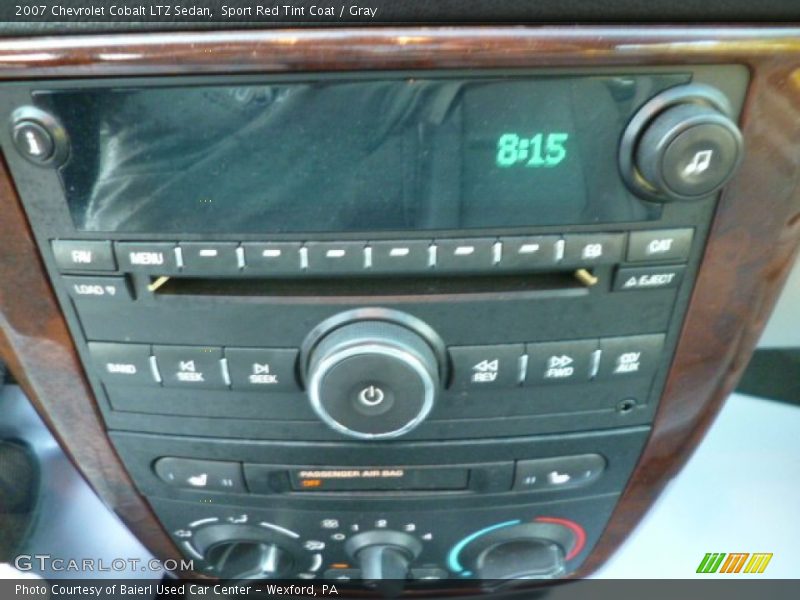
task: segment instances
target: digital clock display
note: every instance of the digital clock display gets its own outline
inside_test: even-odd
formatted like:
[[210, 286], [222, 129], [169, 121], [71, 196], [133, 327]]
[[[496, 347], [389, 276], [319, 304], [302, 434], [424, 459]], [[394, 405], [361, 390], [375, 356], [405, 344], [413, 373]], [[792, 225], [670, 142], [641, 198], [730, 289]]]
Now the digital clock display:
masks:
[[256, 80], [182, 84], [176, 79], [108, 87], [95, 83], [86, 88], [66, 83], [64, 88], [35, 93], [36, 105], [56, 115], [69, 135], [72, 158], [59, 170], [72, 219], [80, 230], [158, 233], [274, 233], [445, 230], [645, 221], [659, 217], [661, 208], [634, 197], [621, 182], [616, 162], [620, 134], [635, 110], [658, 91], [686, 81], [686, 75], [510, 76], [437, 77], [427, 73], [419, 75], [338, 75], [309, 79], [307, 75]]

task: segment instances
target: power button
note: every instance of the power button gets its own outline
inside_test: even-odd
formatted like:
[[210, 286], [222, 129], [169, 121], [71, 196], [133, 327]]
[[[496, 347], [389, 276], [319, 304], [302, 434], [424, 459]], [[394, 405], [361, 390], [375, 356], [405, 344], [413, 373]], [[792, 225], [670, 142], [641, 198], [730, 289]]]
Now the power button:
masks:
[[64, 162], [68, 154], [68, 139], [65, 131], [53, 115], [34, 107], [23, 107], [14, 111], [11, 122], [11, 136], [15, 147], [19, 154], [30, 162], [39, 166], [57, 166]]

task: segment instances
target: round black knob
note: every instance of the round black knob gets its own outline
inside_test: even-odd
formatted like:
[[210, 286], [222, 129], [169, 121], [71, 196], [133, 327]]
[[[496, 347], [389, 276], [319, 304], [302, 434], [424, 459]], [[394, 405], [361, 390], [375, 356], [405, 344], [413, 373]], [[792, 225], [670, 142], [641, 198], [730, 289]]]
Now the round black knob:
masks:
[[460, 561], [480, 579], [489, 580], [532, 579], [545, 579], [558, 577], [564, 573], [567, 556], [574, 552], [577, 542], [575, 531], [560, 523], [546, 522], [534, 522], [497, 529], [472, 541], [461, 550]]
[[206, 561], [214, 566], [216, 574], [223, 579], [274, 579], [288, 576], [293, 572], [294, 560], [291, 554], [279, 545], [273, 543], [233, 540], [216, 544], [207, 550], [205, 556]]
[[381, 586], [381, 591], [390, 596], [396, 595], [403, 589], [403, 583], [408, 576], [410, 565], [423, 549], [420, 541], [412, 536], [405, 533], [388, 530], [376, 530], [365, 532], [350, 538], [346, 544], [345, 549], [351, 558], [358, 564], [362, 579], [369, 584]]
[[361, 439], [381, 439], [397, 437], [410, 431], [422, 422], [432, 408], [440, 385], [439, 366], [435, 353], [428, 342], [419, 334], [400, 324], [376, 320], [368, 320], [349, 323], [335, 329], [323, 336], [310, 352], [307, 375], [308, 394], [313, 408], [323, 421], [338, 432]]
[[12, 115], [11, 126], [11, 135], [14, 145], [21, 156], [30, 162], [39, 166], [47, 166], [56, 167], [61, 165], [67, 158], [69, 151], [68, 138], [64, 129], [53, 115], [34, 107], [27, 106], [16, 109]]
[[300, 571], [306, 570], [310, 557], [296, 540], [273, 530], [254, 525], [222, 524], [215, 524], [198, 529], [192, 538], [192, 546], [214, 570], [215, 574], [224, 579], [264, 579], [287, 578]]
[[741, 161], [743, 153], [743, 141], [740, 131], [731, 117], [731, 109], [726, 98], [718, 90], [699, 84], [692, 84], [671, 89], [656, 96], [639, 110], [625, 131], [620, 152], [620, 163], [623, 175], [633, 191], [648, 199], [661, 201], [701, 199], [719, 190], [733, 176]]

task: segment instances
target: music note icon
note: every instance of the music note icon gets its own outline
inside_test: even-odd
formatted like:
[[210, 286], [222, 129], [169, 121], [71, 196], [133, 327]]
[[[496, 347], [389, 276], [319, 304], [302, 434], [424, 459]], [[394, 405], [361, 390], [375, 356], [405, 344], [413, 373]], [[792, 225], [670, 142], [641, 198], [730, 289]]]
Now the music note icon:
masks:
[[683, 169], [682, 176], [699, 175], [709, 168], [713, 152], [712, 150], [701, 150], [696, 153], [688, 165]]

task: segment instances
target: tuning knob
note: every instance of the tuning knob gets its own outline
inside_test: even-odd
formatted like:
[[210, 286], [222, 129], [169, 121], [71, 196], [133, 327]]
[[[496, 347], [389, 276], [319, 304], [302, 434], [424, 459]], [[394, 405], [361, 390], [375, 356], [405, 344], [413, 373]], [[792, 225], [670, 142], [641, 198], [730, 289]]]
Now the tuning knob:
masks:
[[726, 97], [716, 89], [700, 84], [690, 84], [670, 89], [654, 97], [637, 112], [623, 134], [620, 152], [620, 164], [622, 175], [634, 192], [650, 200], [663, 201], [700, 199], [715, 193], [735, 174], [743, 156], [743, 141], [740, 131], [731, 117], [732, 110]]
[[410, 431], [422, 422], [431, 410], [440, 386], [439, 362], [430, 342], [414, 329], [398, 323], [371, 319], [353, 322], [334, 328], [320, 337], [309, 353], [306, 379], [309, 397], [314, 410], [325, 423], [335, 430], [348, 436], [363, 439], [384, 439], [397, 437]]
[[566, 562], [577, 554], [583, 546], [584, 533], [581, 528], [572, 522], [559, 519], [543, 518], [533, 522], [492, 529], [487, 533], [470, 540], [458, 553], [458, 562], [480, 579], [488, 580], [537, 579], [549, 579], [558, 577], [565, 572]]

